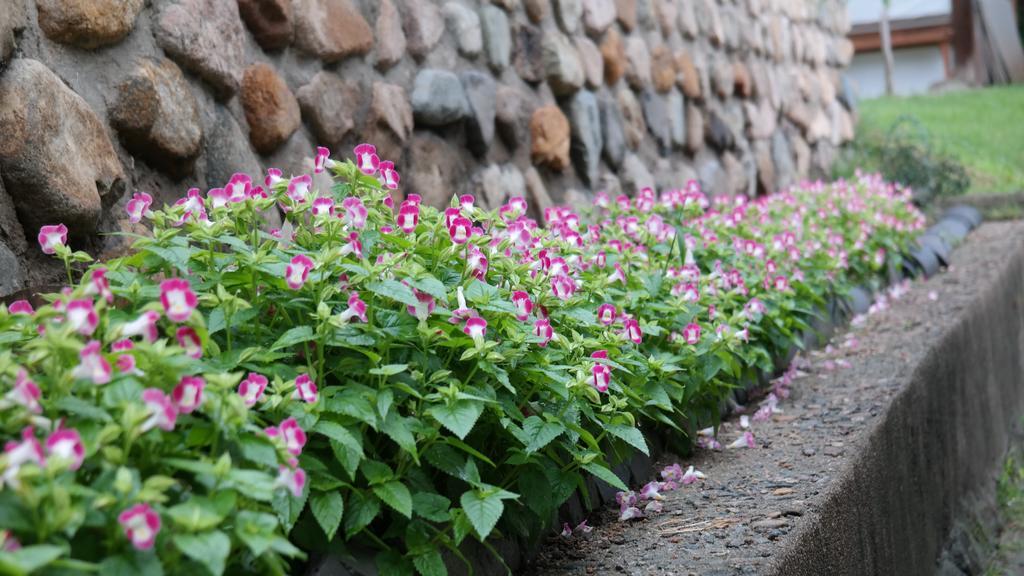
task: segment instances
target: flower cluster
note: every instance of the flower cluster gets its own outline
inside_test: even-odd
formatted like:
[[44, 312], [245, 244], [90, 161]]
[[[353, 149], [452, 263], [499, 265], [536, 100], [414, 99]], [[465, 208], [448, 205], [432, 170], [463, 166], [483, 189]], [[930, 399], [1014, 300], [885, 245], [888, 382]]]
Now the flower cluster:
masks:
[[[703, 477], [697, 470], [666, 469], [661, 480], [631, 494], [610, 470], [630, 450], [648, 450], [643, 432], [715, 425], [719, 406], [732, 388], [773, 367], [797, 342], [818, 304], [832, 291], [881, 277], [923, 222], [903, 191], [874, 177], [828, 185], [817, 183], [759, 199], [707, 198], [695, 182], [659, 195], [649, 189], [614, 198], [602, 193], [584, 210], [550, 207], [536, 220], [522, 197], [488, 209], [468, 195], [455, 198], [440, 211], [399, 190], [401, 175], [367, 143], [349, 160], [332, 160], [327, 149], [317, 149], [312, 173], [334, 180], [329, 190], [315, 187], [313, 174], [290, 175], [271, 169], [262, 179], [240, 174], [204, 194], [197, 189], [159, 210], [150, 195], [137, 192], [125, 206], [130, 220], [152, 224], [153, 236], [137, 240], [131, 255], [87, 268], [79, 281], [43, 303], [15, 302], [0, 311], [0, 433], [10, 440], [0, 462], [0, 507], [11, 521], [3, 546], [37, 547], [104, 571], [145, 557], [173, 569], [195, 561], [213, 572], [283, 572], [289, 559], [325, 549], [335, 539], [378, 551], [377, 563], [396, 573], [444, 571], [438, 547], [456, 548], [468, 537], [485, 540], [496, 530], [534, 536], [590, 474], [619, 487], [623, 518], [657, 512], [662, 494]], [[69, 248], [65, 226], [41, 229], [40, 248], [65, 262], [69, 273], [89, 260]], [[262, 215], [275, 209], [284, 214], [284, 226], [270, 229]], [[778, 409], [770, 402], [754, 415], [754, 422]]]

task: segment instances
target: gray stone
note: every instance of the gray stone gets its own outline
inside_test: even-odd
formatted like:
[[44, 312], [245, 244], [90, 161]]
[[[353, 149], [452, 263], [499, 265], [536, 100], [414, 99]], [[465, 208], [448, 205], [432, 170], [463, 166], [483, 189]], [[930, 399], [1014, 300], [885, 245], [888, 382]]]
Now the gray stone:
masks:
[[513, 150], [517, 148], [521, 140], [527, 137], [530, 113], [525, 110], [523, 96], [517, 89], [506, 86], [499, 86], [497, 90], [496, 103], [496, 124], [498, 134], [507, 147]]
[[[14, 30], [20, 23], [15, 20], [16, 15], [15, 12], [16, 8], [7, 3], [3, 3], [0, 7], [0, 69], [4, 65], [13, 52], [16, 44]], [[19, 18], [21, 14], [16, 14]]]
[[172, 4], [165, 5], [158, 17], [154, 34], [159, 45], [172, 59], [210, 84], [219, 98], [228, 98], [238, 90], [246, 61], [244, 45], [245, 32], [238, 12], [237, 3], [220, 0], [179, 0]]
[[855, 89], [848, 75], [842, 74], [840, 81], [840, 87], [837, 93], [837, 98], [852, 114], [856, 115], [858, 110], [858, 104], [859, 100]]
[[699, 29], [694, 10], [693, 2], [685, 1], [680, 3], [678, 17], [678, 28], [682, 34], [688, 38], [695, 38], [699, 32]]
[[644, 161], [639, 158], [636, 154], [628, 153], [624, 160], [621, 173], [622, 190], [629, 195], [633, 195], [638, 191], [644, 188], [654, 188], [656, 183], [654, 178]]
[[617, 16], [615, 0], [582, 0], [583, 18], [584, 25], [588, 33], [595, 36], [600, 36], [613, 24]]
[[666, 103], [669, 120], [671, 137], [673, 145], [677, 147], [682, 147], [686, 142], [686, 132], [687, 126], [685, 101], [683, 96], [675, 87], [667, 94]]
[[205, 142], [206, 181], [208, 187], [217, 187], [225, 185], [234, 173], [239, 172], [248, 174], [256, 181], [260, 181], [261, 167], [258, 159], [248, 143], [248, 139], [238, 123], [227, 109], [218, 107], [215, 112], [215, 120], [207, 131]]
[[313, 130], [319, 143], [332, 148], [340, 145], [343, 139], [355, 127], [355, 115], [361, 107], [361, 92], [355, 83], [343, 81], [339, 75], [326, 71], [319, 71], [310, 82], [297, 91], [297, 97], [303, 118]]
[[441, 38], [444, 32], [445, 24], [440, 8], [431, 1], [417, 0], [400, 0], [403, 14], [403, 23], [409, 52], [415, 57], [419, 59], [426, 57]]
[[702, 190], [709, 195], [719, 195], [728, 193], [729, 184], [727, 176], [718, 158], [713, 154], [708, 153], [706, 150], [697, 156], [696, 160], [698, 177]]
[[496, 103], [497, 95], [496, 83], [491, 75], [477, 71], [470, 70], [461, 73], [460, 77], [469, 107], [469, 113], [466, 123], [467, 144], [473, 152], [479, 156], [485, 155], [493, 140], [495, 132]]
[[398, 160], [403, 147], [414, 129], [414, 115], [404, 88], [398, 85], [381, 82], [374, 82], [373, 92], [368, 121], [361, 134], [366, 141], [375, 143], [381, 156]]
[[501, 169], [501, 177], [502, 187], [507, 198], [513, 198], [517, 197], [525, 199], [527, 194], [527, 185], [523, 174], [515, 164], [504, 164]]
[[18, 218], [14, 202], [4, 189], [2, 177], [0, 177], [0, 243], [6, 244], [14, 253], [19, 255], [24, 254], [27, 248], [27, 243], [23, 228]]
[[604, 191], [612, 197], [615, 197], [622, 194], [622, 185], [620, 180], [614, 173], [606, 172], [602, 174], [598, 189]]
[[748, 133], [751, 139], [766, 139], [770, 138], [777, 128], [777, 114], [767, 101], [764, 100], [756, 104], [752, 102], [745, 102], [744, 107], [747, 119]]
[[706, 136], [707, 140], [714, 148], [720, 152], [731, 148], [735, 145], [736, 137], [729, 125], [716, 111], [711, 111], [708, 118], [707, 131]]
[[557, 32], [552, 32], [545, 35], [543, 46], [543, 57], [545, 73], [550, 87], [555, 94], [561, 96], [569, 96], [579, 90], [583, 85], [585, 79], [582, 66], [574, 44], [565, 36]]
[[420, 194], [425, 204], [436, 207], [448, 206], [453, 194], [460, 194], [467, 179], [467, 167], [465, 163], [466, 155], [446, 140], [430, 133], [417, 133], [412, 138], [406, 164], [408, 168], [403, 173], [403, 187], [406, 192]]
[[748, 195], [748, 170], [740, 160], [731, 152], [727, 151], [721, 157], [722, 166], [725, 172], [727, 185], [726, 193], [736, 195]]
[[484, 6], [481, 11], [481, 20], [484, 42], [484, 48], [491, 68], [496, 72], [500, 72], [509, 66], [511, 55], [512, 41], [508, 18], [504, 10], [493, 6]]
[[603, 156], [610, 166], [617, 169], [621, 166], [626, 150], [626, 138], [621, 115], [618, 104], [611, 98], [607, 96], [602, 96], [599, 101], [601, 118], [603, 149]]
[[180, 69], [170, 60], [143, 59], [137, 62], [136, 67], [118, 87], [116, 99], [109, 110], [111, 124], [115, 127], [125, 148], [151, 166], [179, 178], [191, 173], [194, 160], [199, 153], [203, 135], [197, 102]]
[[2, 242], [0, 242], [0, 297], [4, 297], [24, 288], [24, 273], [21, 267], [21, 263], [15, 253]]
[[686, 122], [687, 126], [686, 135], [686, 151], [693, 154], [701, 150], [704, 145], [704, 136], [705, 132], [703, 110], [692, 102], [688, 102], [686, 110]]
[[728, 61], [723, 58], [714, 62], [711, 70], [712, 84], [715, 91], [721, 98], [725, 99], [731, 97], [733, 93], [735, 85], [734, 66]]
[[627, 146], [633, 150], [637, 149], [646, 137], [646, 125], [642, 108], [632, 91], [624, 88], [619, 91], [617, 97], [618, 103], [621, 111]]
[[399, 62], [405, 56], [407, 43], [403, 28], [402, 17], [392, 0], [380, 0], [375, 32], [375, 36], [377, 44], [377, 67], [383, 70], [390, 68]]
[[102, 211], [101, 199], [109, 195], [118, 199], [126, 187], [124, 170], [102, 123], [85, 101], [71, 90], [42, 63], [29, 59], [16, 59], [0, 77], [0, 134], [5, 135], [0, 150], [0, 170], [6, 191], [13, 199], [24, 228], [32, 234], [45, 224], [65, 223], [73, 236], [81, 237], [94, 233]]
[[583, 6], [581, 0], [554, 0], [556, 18], [563, 31], [569, 34], [575, 34], [579, 29], [581, 20], [583, 13]]
[[664, 98], [652, 89], [648, 89], [642, 93], [641, 98], [644, 116], [648, 129], [658, 145], [661, 152], [666, 154], [672, 145], [672, 129], [669, 118], [667, 105]]
[[492, 164], [474, 174], [472, 180], [474, 196], [488, 209], [494, 209], [499, 207], [504, 204], [507, 198], [503, 185], [501, 168], [496, 164]]
[[788, 140], [783, 131], [777, 130], [773, 135], [771, 139], [771, 150], [772, 162], [775, 168], [775, 184], [776, 190], [786, 188], [796, 183], [798, 179], [793, 156]]
[[626, 78], [628, 83], [636, 90], [642, 90], [651, 85], [652, 81], [651, 64], [651, 57], [647, 44], [639, 37], [632, 36], [626, 39], [625, 45], [626, 61], [627, 59]]
[[529, 166], [526, 170], [524, 176], [527, 191], [529, 195], [528, 204], [534, 209], [536, 214], [541, 215], [548, 208], [554, 205], [541, 176], [534, 166]]
[[628, 32], [633, 31], [637, 25], [637, 15], [636, 0], [615, 0], [617, 18], [623, 29]]
[[771, 145], [769, 141], [763, 140], [752, 142], [752, 151], [756, 165], [757, 192], [761, 194], [769, 194], [776, 191], [776, 172], [773, 160]]
[[442, 126], [460, 121], [470, 113], [470, 107], [458, 76], [446, 70], [426, 69], [420, 71], [416, 77], [411, 97], [411, 101], [415, 119], [417, 123], [427, 126]]
[[476, 12], [459, 1], [450, 1], [445, 4], [442, 10], [449, 32], [455, 39], [459, 52], [465, 56], [473, 58], [479, 55], [483, 49], [483, 37], [480, 19]]
[[602, 55], [600, 49], [591, 40], [584, 36], [578, 36], [574, 39], [577, 50], [584, 72], [586, 83], [590, 88], [596, 89], [602, 87], [604, 72], [604, 64]]
[[593, 187], [597, 182], [603, 142], [601, 116], [597, 98], [590, 91], [579, 91], [572, 100], [569, 113], [572, 138], [570, 152], [577, 171], [586, 185]]
[[516, 72], [522, 80], [532, 84], [543, 82], [545, 78], [545, 66], [543, 50], [543, 42], [544, 34], [540, 28], [524, 24], [515, 25], [515, 43], [513, 60]]
[[143, 4], [143, 0], [37, 0], [38, 20], [40, 27], [47, 36], [54, 41], [86, 49], [90, 49], [118, 42], [130, 33]]

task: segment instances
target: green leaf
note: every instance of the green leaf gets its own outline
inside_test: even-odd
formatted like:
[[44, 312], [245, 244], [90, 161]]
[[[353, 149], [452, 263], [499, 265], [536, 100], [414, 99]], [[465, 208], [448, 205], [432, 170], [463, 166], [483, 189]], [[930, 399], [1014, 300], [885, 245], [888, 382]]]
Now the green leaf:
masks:
[[531, 453], [539, 451], [564, 432], [565, 428], [559, 424], [545, 421], [537, 416], [531, 416], [523, 422], [523, 431], [525, 435], [526, 443], [526, 452]]
[[221, 523], [234, 506], [236, 498], [234, 492], [222, 491], [212, 498], [201, 496], [193, 496], [187, 501], [169, 508], [166, 513], [176, 524], [189, 531], [197, 532], [210, 530]]
[[185, 555], [204, 566], [214, 576], [220, 576], [224, 572], [226, 563], [231, 547], [230, 538], [221, 531], [214, 531], [195, 535], [179, 534], [173, 537], [174, 543]]
[[189, 267], [190, 251], [189, 247], [175, 246], [167, 248], [154, 245], [143, 247], [144, 251], [149, 252], [157, 256], [166, 262], [174, 266], [186, 274], [190, 273]]
[[104, 410], [90, 403], [73, 396], [65, 396], [56, 402], [55, 405], [59, 410], [73, 414], [91, 420], [103, 422], [108, 422], [112, 421], [111, 416]]
[[14, 551], [0, 551], [0, 573], [16, 575], [29, 574], [48, 565], [65, 553], [65, 548], [49, 545], [36, 545], [34, 546], [27, 546]]
[[345, 531], [346, 539], [350, 539], [361, 531], [373, 521], [378, 515], [380, 511], [380, 505], [378, 499], [371, 494], [367, 494], [360, 491], [353, 491], [349, 496], [347, 508], [347, 513], [344, 517]]
[[413, 456], [414, 460], [418, 463], [418, 455], [415, 436], [412, 431], [412, 425], [416, 420], [412, 418], [406, 418], [399, 416], [397, 412], [391, 411], [384, 423], [381, 429], [386, 435], [399, 445], [399, 447]]
[[490, 302], [495, 301], [500, 299], [500, 293], [497, 288], [479, 280], [474, 279], [465, 291], [464, 294], [467, 300], [472, 303], [483, 304]]
[[428, 276], [412, 282], [413, 286], [419, 290], [425, 292], [441, 302], [446, 302], [448, 297], [447, 289], [443, 283], [433, 276]]
[[483, 410], [484, 402], [463, 399], [444, 404], [435, 405], [429, 408], [427, 412], [429, 414], [460, 439], [464, 439], [472, 429]]
[[590, 473], [599, 479], [616, 488], [623, 491], [628, 491], [628, 488], [624, 482], [609, 469], [597, 463], [593, 462], [583, 465], [583, 469]]
[[410, 287], [395, 280], [382, 280], [384, 281], [374, 282], [366, 286], [368, 290], [382, 297], [397, 301], [407, 305], [414, 306], [418, 305], [418, 301]]
[[259, 556], [269, 549], [277, 536], [275, 533], [278, 526], [278, 519], [271, 514], [244, 510], [238, 513], [235, 519], [235, 534], [250, 550], [254, 556]]
[[292, 346], [304, 342], [309, 341], [314, 339], [315, 335], [312, 327], [308, 325], [302, 325], [290, 329], [280, 336], [275, 343], [271, 346], [271, 350], [275, 350]]
[[493, 530], [504, 510], [502, 499], [495, 495], [483, 496], [476, 490], [471, 490], [462, 494], [460, 501], [462, 507], [481, 541], [485, 540]]
[[305, 506], [307, 499], [307, 494], [305, 493], [300, 497], [296, 498], [289, 492], [285, 490], [277, 490], [274, 495], [272, 502], [272, 506], [287, 535], [291, 530]]
[[104, 576], [163, 576], [163, 569], [157, 554], [138, 551], [105, 558], [100, 565], [98, 573]]
[[435, 550], [430, 550], [413, 558], [413, 562], [417, 570], [421, 576], [447, 576], [448, 572], [441, 555], [439, 551]]
[[604, 428], [612, 435], [623, 440], [630, 445], [649, 456], [649, 450], [643, 435], [637, 428], [629, 426], [612, 424], [607, 424]]
[[332, 540], [340, 525], [344, 510], [344, 502], [340, 492], [336, 491], [326, 492], [318, 492], [311, 495], [310, 500], [310, 508], [319, 525], [323, 530], [328, 540]]
[[391, 376], [403, 372], [408, 368], [408, 364], [391, 364], [368, 370], [370, 374], [375, 375]]
[[325, 420], [319, 420], [312, 430], [329, 438], [332, 452], [352, 479], [364, 457], [363, 447], [359, 439], [346, 428], [338, 423]]
[[412, 518], [413, 503], [411, 495], [407, 487], [401, 481], [393, 480], [385, 483], [373, 486], [373, 490], [379, 499], [392, 508], [407, 518]]
[[449, 499], [441, 495], [427, 492], [417, 492], [413, 497], [413, 509], [415, 513], [424, 518], [436, 522], [447, 522], [450, 518], [449, 508], [451, 503]]

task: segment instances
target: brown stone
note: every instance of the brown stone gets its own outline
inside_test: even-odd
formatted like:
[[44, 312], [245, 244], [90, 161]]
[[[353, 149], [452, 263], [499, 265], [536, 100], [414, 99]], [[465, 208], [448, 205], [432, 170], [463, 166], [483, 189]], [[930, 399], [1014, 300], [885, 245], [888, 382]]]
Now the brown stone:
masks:
[[398, 63], [405, 55], [407, 44], [402, 25], [402, 19], [392, 0], [380, 0], [375, 34], [377, 45], [377, 67], [381, 69], [387, 69]]
[[496, 94], [496, 132], [510, 150], [515, 150], [526, 137], [530, 113], [525, 101], [525, 97], [517, 89], [507, 86], [498, 86]]
[[632, 36], [625, 40], [625, 51], [627, 63], [626, 78], [631, 87], [637, 90], [644, 90], [650, 85], [652, 80], [651, 73], [651, 59], [649, 50], [644, 40], [638, 37]]
[[604, 63], [600, 50], [591, 40], [584, 36], [577, 36], [575, 40], [576, 47], [580, 57], [587, 85], [592, 88], [597, 88], [601, 86], [603, 77], [604, 67]]
[[676, 55], [675, 63], [677, 72], [678, 83], [684, 94], [687, 98], [696, 99], [700, 99], [702, 95], [700, 77], [691, 57], [688, 52], [681, 52]]
[[632, 31], [637, 25], [637, 19], [636, 0], [615, 0], [618, 21], [626, 31]]
[[540, 23], [548, 13], [550, 8], [549, 0], [524, 0], [524, 2], [527, 14], [531, 21], [535, 23]]
[[55, 41], [87, 49], [112, 44], [119, 41], [129, 34], [143, 5], [143, 0], [37, 0], [36, 4], [38, 11], [40, 27], [49, 38]]
[[662, 93], [666, 93], [672, 88], [675, 83], [677, 75], [674, 60], [668, 47], [662, 44], [655, 47], [651, 52], [651, 64], [652, 80], [656, 90]]
[[757, 192], [760, 194], [769, 194], [776, 191], [776, 176], [775, 167], [772, 155], [771, 146], [766, 140], [753, 143], [753, 151], [755, 163], [757, 171]]
[[567, 118], [557, 106], [549, 105], [537, 109], [533, 114], [530, 124], [532, 148], [531, 156], [534, 163], [546, 166], [558, 171], [564, 170], [569, 166], [570, 158], [570, 126]]
[[441, 10], [433, 1], [415, 0], [402, 0], [400, 4], [403, 16], [403, 27], [406, 37], [409, 52], [416, 58], [424, 58], [433, 48], [444, 34], [445, 24]]
[[250, 129], [250, 140], [256, 150], [262, 154], [270, 154], [282, 144], [299, 128], [301, 121], [300, 109], [296, 99], [282, 78], [268, 65], [260, 63], [247, 68], [243, 76], [240, 98]]
[[465, 162], [466, 154], [459, 148], [451, 144], [446, 140], [428, 132], [415, 134], [409, 147], [408, 170], [403, 172], [403, 187], [406, 193], [420, 194], [424, 203], [431, 206], [440, 207], [448, 205], [453, 196], [460, 193], [468, 180], [468, 170]]
[[753, 82], [750, 74], [746, 66], [740, 60], [733, 63], [734, 87], [734, 92], [738, 95], [744, 98], [750, 98], [753, 94]]
[[33, 235], [42, 225], [64, 223], [73, 236], [83, 237], [94, 232], [102, 212], [101, 198], [110, 195], [117, 199], [126, 188], [124, 171], [103, 124], [86, 102], [69, 88], [42, 63], [29, 59], [14, 59], [0, 77], [0, 137], [0, 176], [20, 215], [23, 228]]
[[293, 35], [292, 14], [291, 10], [292, 5], [290, 0], [238, 0], [238, 7], [240, 15], [253, 35], [257, 43], [265, 50], [275, 50], [284, 48], [291, 43]]
[[624, 46], [622, 38], [618, 31], [613, 28], [607, 32], [600, 46], [600, 51], [603, 58], [605, 82], [613, 86], [625, 73], [627, 65]]
[[704, 136], [705, 132], [703, 112], [701, 108], [692, 103], [687, 103], [686, 122], [686, 150], [692, 154], [696, 153], [702, 149], [704, 145]]
[[310, 82], [297, 91], [297, 97], [303, 117], [313, 130], [319, 144], [333, 148], [339, 146], [343, 138], [355, 127], [354, 117], [360, 106], [360, 91], [358, 86], [344, 81], [336, 74], [322, 70], [316, 74]]
[[193, 163], [200, 150], [203, 134], [197, 102], [181, 71], [174, 63], [167, 59], [155, 60], [146, 59], [140, 61], [125, 81], [118, 86], [116, 99], [109, 111], [110, 119], [126, 148], [152, 166], [175, 177], [183, 177], [191, 173]]
[[714, 89], [720, 98], [726, 99], [732, 96], [735, 86], [735, 79], [733, 66], [727, 61], [723, 59], [713, 64], [712, 69], [712, 81]]
[[373, 33], [369, 25], [350, 0], [293, 0], [293, 7], [295, 18], [295, 42], [297, 47], [327, 62], [335, 62], [352, 55], [364, 54], [370, 51], [373, 46]]
[[754, 140], [766, 139], [771, 138], [777, 127], [777, 113], [766, 100], [763, 100], [756, 104], [752, 102], [744, 102], [744, 108], [746, 113], [749, 137]]
[[378, 126], [386, 128], [390, 134], [400, 142], [404, 144], [412, 133], [414, 125], [413, 111], [404, 88], [398, 85], [381, 82], [375, 82], [373, 86], [373, 94], [370, 112], [370, 121]]
[[675, 0], [653, 0], [654, 4], [654, 12], [662, 34], [664, 38], [668, 38], [677, 30], [678, 8]]
[[238, 11], [237, 3], [223, 0], [179, 0], [173, 4], [166, 5], [159, 14], [155, 34], [157, 42], [169, 56], [184, 68], [193, 72], [211, 85], [219, 97], [228, 98], [238, 90], [242, 72], [246, 62], [244, 42], [245, 32]]

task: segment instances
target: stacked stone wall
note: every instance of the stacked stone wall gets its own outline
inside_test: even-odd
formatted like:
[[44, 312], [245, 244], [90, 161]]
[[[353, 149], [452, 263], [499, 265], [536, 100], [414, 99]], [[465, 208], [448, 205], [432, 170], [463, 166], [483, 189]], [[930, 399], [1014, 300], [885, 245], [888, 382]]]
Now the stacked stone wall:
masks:
[[43, 281], [50, 270], [39, 258], [34, 236], [42, 223], [66, 222], [77, 245], [97, 250], [116, 248], [118, 239], [101, 233], [133, 230], [122, 209], [132, 191], [144, 190], [169, 203], [190, 187], [219, 188], [237, 171], [256, 174], [271, 166], [293, 174], [307, 171], [316, 144], [342, 155], [366, 140], [400, 168], [404, 192], [417, 192], [434, 205], [446, 202], [453, 193], [471, 192], [491, 207], [520, 194], [540, 209], [554, 202], [575, 201], [596, 190], [631, 194], [640, 187], [673, 187], [695, 177], [712, 193], [756, 194], [826, 173], [839, 145], [853, 137], [852, 102], [841, 76], [852, 55], [844, 3], [837, 0], [0, 0], [0, 296]]

